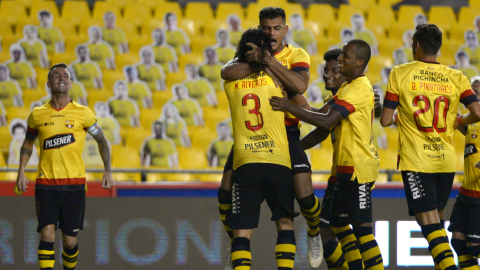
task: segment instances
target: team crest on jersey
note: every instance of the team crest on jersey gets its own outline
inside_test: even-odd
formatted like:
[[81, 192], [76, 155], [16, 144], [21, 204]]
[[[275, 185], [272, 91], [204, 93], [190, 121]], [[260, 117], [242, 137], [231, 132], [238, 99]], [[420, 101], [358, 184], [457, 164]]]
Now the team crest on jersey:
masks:
[[474, 130], [472, 133], [472, 135], [471, 135], [473, 139], [476, 139], [478, 137], [479, 133], [479, 131], [478, 130]]
[[74, 121], [72, 120], [66, 120], [65, 122], [65, 126], [68, 128], [70, 128], [74, 127]]

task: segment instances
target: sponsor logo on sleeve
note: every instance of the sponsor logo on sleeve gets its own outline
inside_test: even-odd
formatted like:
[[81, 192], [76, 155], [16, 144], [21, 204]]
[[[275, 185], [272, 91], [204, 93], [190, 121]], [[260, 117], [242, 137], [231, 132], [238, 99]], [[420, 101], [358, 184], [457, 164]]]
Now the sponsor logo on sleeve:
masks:
[[75, 143], [75, 139], [74, 135], [70, 133], [71, 134], [61, 134], [53, 136], [44, 140], [43, 147], [44, 150], [61, 148], [62, 147], [70, 144]]

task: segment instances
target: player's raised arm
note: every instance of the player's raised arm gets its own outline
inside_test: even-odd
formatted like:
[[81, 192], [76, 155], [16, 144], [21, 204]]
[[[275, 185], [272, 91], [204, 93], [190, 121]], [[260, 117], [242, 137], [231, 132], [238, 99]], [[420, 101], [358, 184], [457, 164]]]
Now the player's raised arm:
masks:
[[111, 159], [110, 150], [107, 139], [105, 137], [103, 132], [96, 122], [93, 126], [88, 129], [90, 133], [96, 141], [98, 145], [100, 154], [104, 164], [105, 172], [102, 178], [102, 188], [110, 189], [113, 183], [113, 178], [111, 172]]
[[236, 62], [235, 59], [231, 59], [222, 69], [221, 72], [221, 76], [223, 80], [232, 81], [238, 80], [243, 78], [251, 74], [252, 72], [249, 67], [248, 63], [244, 63]]

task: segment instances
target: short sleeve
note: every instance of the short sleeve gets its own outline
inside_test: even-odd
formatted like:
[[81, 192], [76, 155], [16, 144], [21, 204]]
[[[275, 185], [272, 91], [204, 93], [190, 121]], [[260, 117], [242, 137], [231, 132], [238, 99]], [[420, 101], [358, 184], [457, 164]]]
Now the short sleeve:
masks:
[[35, 122], [33, 115], [33, 112], [28, 116], [27, 121], [27, 129], [26, 138], [33, 140], [37, 137], [38, 133], [38, 127]]
[[462, 75], [462, 83], [461, 90], [460, 101], [463, 105], [467, 106], [472, 103], [474, 102], [478, 102], [478, 98], [477, 97], [472, 89], [471, 85], [467, 77]]
[[300, 48], [294, 52], [293, 57], [292, 55], [290, 66], [291, 66], [291, 70], [296, 72], [303, 71], [309, 71], [310, 65], [310, 58], [308, 54], [305, 50]]
[[385, 95], [384, 102], [383, 106], [387, 108], [394, 109], [392, 110], [396, 109], [399, 103], [399, 91], [397, 82], [395, 69], [393, 69], [390, 74], [387, 87], [387, 91]]
[[364, 107], [368, 103], [367, 98], [372, 98], [372, 103], [373, 101], [373, 92], [371, 96], [367, 95], [365, 90], [359, 91], [354, 91], [346, 89], [346, 91], [343, 91], [332, 106], [331, 108], [340, 112], [344, 118], [345, 118], [352, 113]]
[[91, 110], [87, 107], [85, 107], [84, 118], [83, 125], [84, 129], [87, 129], [93, 126], [97, 121], [96, 117], [95, 116]]

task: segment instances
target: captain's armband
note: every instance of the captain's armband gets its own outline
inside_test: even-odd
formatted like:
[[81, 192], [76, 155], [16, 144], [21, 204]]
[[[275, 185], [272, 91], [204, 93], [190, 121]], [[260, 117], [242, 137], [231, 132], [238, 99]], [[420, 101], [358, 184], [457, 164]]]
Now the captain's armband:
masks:
[[88, 133], [92, 136], [96, 136], [101, 130], [100, 126], [96, 123], [86, 129]]

